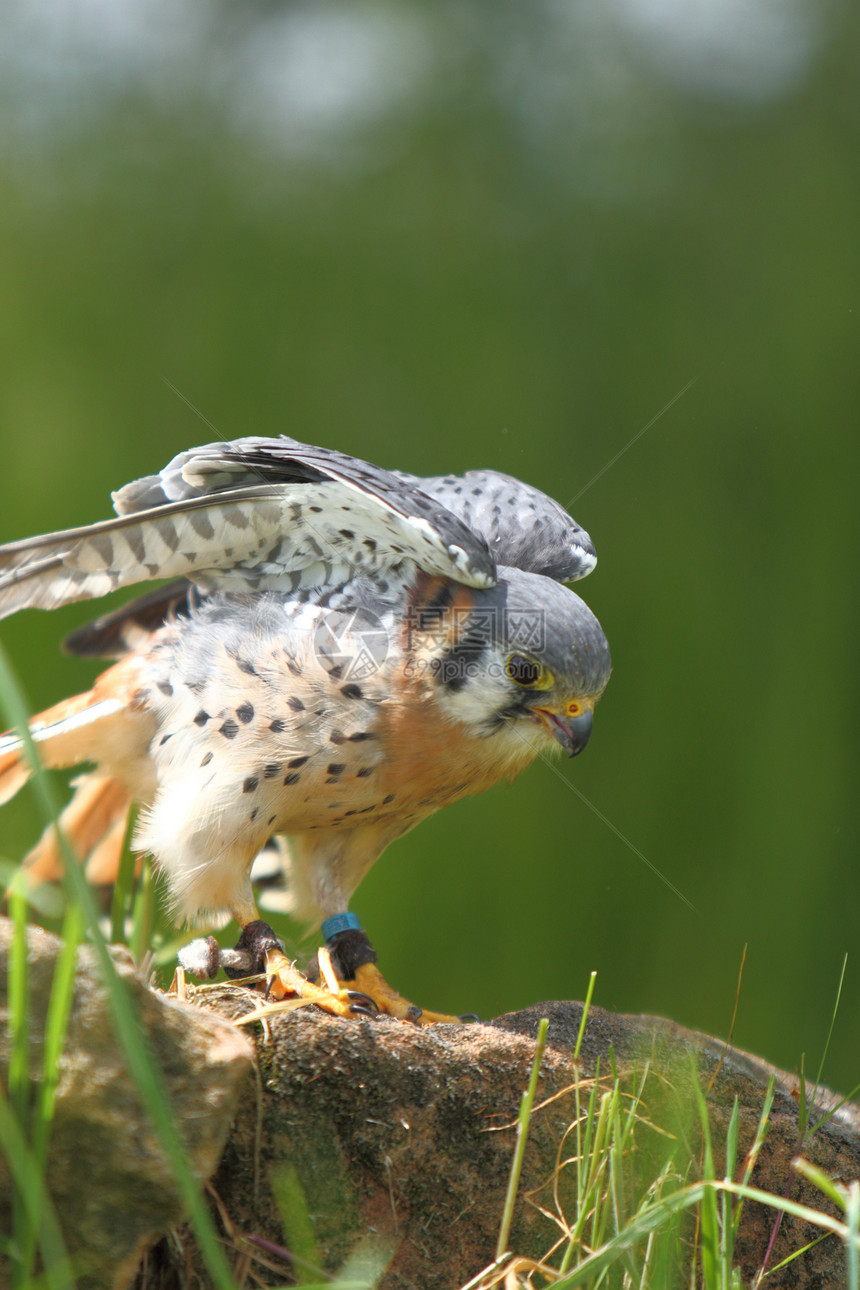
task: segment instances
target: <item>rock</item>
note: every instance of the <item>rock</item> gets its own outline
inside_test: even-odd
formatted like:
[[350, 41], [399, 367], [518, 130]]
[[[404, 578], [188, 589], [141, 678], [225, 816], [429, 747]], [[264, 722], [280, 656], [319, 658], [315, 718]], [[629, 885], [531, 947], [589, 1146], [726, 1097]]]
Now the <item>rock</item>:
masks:
[[[645, 1188], [670, 1153], [678, 1176], [699, 1177], [701, 1135], [693, 1079], [706, 1090], [718, 1177], [724, 1169], [720, 1154], [735, 1095], [740, 1100], [740, 1159], [752, 1143], [769, 1076], [777, 1080], [769, 1131], [752, 1183], [824, 1210], [822, 1195], [791, 1170], [797, 1150], [843, 1183], [860, 1176], [860, 1108], [844, 1104], [803, 1144], [798, 1134], [798, 1091], [794, 1078], [751, 1056], [657, 1018], [622, 1016], [591, 1008], [577, 1069], [572, 1055], [581, 1020], [581, 1004], [547, 1002], [488, 1024], [417, 1029], [390, 1019], [339, 1021], [310, 1008], [284, 1013], [246, 1033], [229, 1020], [248, 1010], [252, 997], [236, 987], [199, 995], [213, 1010], [173, 1003], [138, 979], [126, 958], [118, 953], [119, 970], [167, 1080], [179, 1125], [198, 1178], [212, 1178], [213, 1212], [240, 1283], [277, 1286], [294, 1279], [288, 1251], [333, 1273], [351, 1259], [350, 1280], [362, 1281], [356, 1260], [379, 1267], [381, 1290], [455, 1290], [493, 1259], [515, 1140], [514, 1124], [532, 1064], [539, 1019], [551, 1022], [509, 1246], [518, 1255], [539, 1259], [561, 1235], [551, 1218], [556, 1160], [575, 1154], [566, 1132], [575, 1118], [574, 1083], [608, 1075], [611, 1059], [631, 1090], [647, 1068], [643, 1118], [624, 1160], [629, 1189]], [[203, 1290], [211, 1285], [187, 1225], [167, 1166], [119, 1055], [93, 954], [82, 949], [69, 1040], [63, 1058], [48, 1177], [68, 1248], [85, 1265], [80, 1287]], [[828, 1236], [767, 1280], [775, 1289], [820, 1290], [845, 1284], [845, 1262], [838, 1238]], [[34, 929], [29, 936], [32, 1001], [31, 1071], [39, 1079], [41, 1035], [58, 942]], [[749, 1285], [774, 1231], [773, 1210], [747, 1203], [738, 1239], [737, 1264]], [[817, 1228], [784, 1218], [769, 1261], [770, 1268], [821, 1234]], [[0, 1164], [0, 1230], [9, 1231], [9, 1177]], [[4, 990], [10, 925], [0, 922], [0, 990]], [[560, 1177], [557, 1199], [570, 1210], [570, 1171]], [[821, 1092], [813, 1121], [837, 1104], [833, 1094]], [[261, 1080], [249, 1078], [255, 1045]], [[692, 1232], [682, 1223], [680, 1241]]]
[[[113, 1033], [110, 1010], [94, 952], [85, 946], [78, 953], [76, 982], [67, 1041], [61, 1061], [47, 1177], [67, 1248], [81, 1272], [77, 1284], [81, 1289], [128, 1286], [145, 1248], [182, 1220], [180, 1199], [158, 1140], [143, 1113], [135, 1085]], [[253, 1047], [248, 1037], [214, 1012], [167, 999], [138, 978], [128, 955], [119, 949], [113, 957], [151, 1051], [162, 1070], [189, 1159], [198, 1178], [206, 1181], [217, 1168], [240, 1094], [253, 1066]], [[60, 942], [36, 927], [28, 930], [30, 997], [30, 1075], [33, 1082], [42, 1079], [43, 1036], [51, 983]], [[12, 935], [12, 923], [0, 918], [0, 1006], [7, 1021], [8, 950]], [[0, 1156], [0, 1231], [11, 1232], [11, 1182], [7, 1162]], [[0, 1079], [6, 1084], [9, 1055], [8, 1027], [4, 1023], [0, 1051]], [[0, 1256], [0, 1284], [9, 1284], [8, 1276]]]
[[[324, 1268], [335, 1272], [358, 1243], [388, 1264], [382, 1290], [452, 1290], [476, 1275], [493, 1257], [514, 1143], [513, 1124], [532, 1064], [539, 1017], [550, 1017], [550, 1043], [543, 1061], [538, 1101], [545, 1103], [533, 1116], [510, 1248], [525, 1256], [540, 1258], [560, 1234], [537, 1205], [553, 1205], [548, 1187], [563, 1136], [574, 1117], [572, 1052], [582, 1015], [579, 1003], [548, 1003], [480, 1025], [419, 1030], [387, 1020], [344, 1023], [308, 1009], [273, 1019], [268, 1041], [258, 1026], [258, 1053], [264, 1083], [261, 1135], [256, 1101], [244, 1100], [214, 1183], [237, 1246], [253, 1253], [242, 1233], [281, 1248], [295, 1246], [297, 1217], [278, 1203], [279, 1180], [288, 1169]], [[609, 1070], [610, 1046], [618, 1066], [634, 1082], [647, 1060], [653, 1071], [645, 1093], [648, 1117], [675, 1136], [675, 1169], [696, 1176], [700, 1136], [690, 1057], [694, 1057], [702, 1087], [714, 1079], [708, 1097], [718, 1174], [724, 1167], [719, 1154], [735, 1093], [741, 1108], [740, 1159], [753, 1139], [771, 1067], [714, 1040], [655, 1018], [620, 1016], [591, 1008], [580, 1061], [580, 1078]], [[792, 1174], [791, 1161], [798, 1149], [798, 1105], [792, 1076], [774, 1071], [778, 1078], [771, 1127], [752, 1183], [826, 1209], [821, 1194]], [[804, 1145], [804, 1154], [833, 1176], [846, 1180], [860, 1176], [860, 1110], [846, 1105]], [[768, 1282], [776, 1287], [835, 1287], [845, 1282], [842, 1246], [831, 1235]], [[774, 1226], [773, 1210], [746, 1204], [736, 1258], [747, 1279], [758, 1269]], [[630, 1166], [642, 1179], [665, 1158], [667, 1138], [646, 1125], [639, 1131]], [[772, 1266], [821, 1232], [784, 1219], [768, 1266]], [[173, 1256], [164, 1251], [140, 1290], [163, 1290]], [[269, 1269], [254, 1265], [264, 1284], [282, 1285], [289, 1265], [275, 1260]], [[831, 1095], [821, 1095], [818, 1113], [834, 1103]]]

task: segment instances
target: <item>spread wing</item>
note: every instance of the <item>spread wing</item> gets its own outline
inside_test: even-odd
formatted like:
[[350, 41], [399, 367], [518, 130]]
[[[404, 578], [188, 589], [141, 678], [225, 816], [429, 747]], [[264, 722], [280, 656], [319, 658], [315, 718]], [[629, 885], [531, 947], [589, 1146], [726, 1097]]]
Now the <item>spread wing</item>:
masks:
[[201, 591], [295, 590], [300, 587], [336, 585], [361, 572], [377, 572], [406, 564], [480, 588], [495, 582], [495, 563], [484, 539], [471, 531], [466, 522], [408, 480], [337, 451], [300, 444], [289, 438], [254, 438], [201, 446], [176, 456], [161, 473], [135, 481], [113, 495], [117, 519], [0, 546], [0, 618], [28, 607], [47, 608], [101, 596], [119, 587], [154, 579], [186, 577]]
[[590, 536], [558, 503], [537, 489], [510, 476], [491, 470], [472, 470], [461, 476], [450, 475], [424, 478], [401, 474], [399, 478], [409, 481], [461, 519], [473, 533], [484, 540], [497, 564], [545, 575], [558, 581], [573, 581], [588, 575], [596, 565], [597, 557]]

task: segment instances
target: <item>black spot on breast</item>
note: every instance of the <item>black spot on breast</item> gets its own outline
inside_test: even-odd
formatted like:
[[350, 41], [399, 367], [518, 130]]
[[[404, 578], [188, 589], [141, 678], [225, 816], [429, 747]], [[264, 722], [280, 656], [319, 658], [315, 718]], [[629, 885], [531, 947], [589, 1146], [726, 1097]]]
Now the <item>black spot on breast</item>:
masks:
[[288, 670], [295, 676], [302, 676], [302, 668], [295, 659], [288, 657], [286, 661]]
[[277, 734], [281, 733], [285, 730], [286, 724], [284, 720], [276, 717], [269, 725], [269, 730], [273, 733]]
[[280, 772], [282, 768], [280, 763], [270, 763], [265, 766], [263, 773], [264, 778], [268, 779], [276, 777]]
[[165, 734], [159, 741], [159, 746], [163, 746], [167, 741], [173, 737], [173, 732]]
[[248, 724], [253, 720], [254, 714], [254, 706], [249, 702], [245, 702], [236, 709], [236, 715], [243, 724]]
[[336, 745], [339, 745], [345, 742], [346, 737], [340, 730], [333, 730], [329, 737], [330, 742]]
[[243, 793], [247, 793], [255, 791], [258, 787], [259, 783], [259, 779], [255, 776], [250, 776], [244, 780], [242, 788]]
[[286, 764], [291, 768], [297, 768], [305, 765], [308, 760], [308, 756], [300, 756], [291, 760]]
[[277, 815], [274, 815], [270, 817], [268, 821], [268, 825], [271, 826], [275, 823], [277, 819]]
[[210, 763], [213, 759], [214, 754], [210, 751], [205, 754], [200, 763], [200, 768], [204, 767]]
[[300, 775], [296, 773], [289, 773], [284, 778], [283, 782], [285, 786], [290, 786], [300, 781]]
[[236, 660], [238, 668], [244, 673], [256, 676], [257, 672], [255, 666], [250, 662], [241, 658], [237, 658]]
[[210, 718], [210, 714], [201, 708], [193, 719], [194, 724], [201, 727], [207, 723]]
[[340, 680], [343, 674], [343, 665], [336, 665], [328, 670], [330, 678], [334, 680]]
[[233, 739], [239, 732], [239, 724], [231, 719], [227, 719], [218, 730], [226, 739]]
[[388, 794], [383, 800], [382, 804], [387, 805], [395, 800], [395, 794]]
[[341, 536], [348, 540], [353, 540], [355, 536], [354, 530], [346, 529], [340, 529], [339, 532]]
[[354, 743], [365, 742], [376, 737], [370, 732], [358, 732], [348, 736], [349, 741]]
[[359, 686], [355, 684], [347, 684], [341, 688], [341, 694], [348, 699], [361, 699], [363, 696], [363, 692]]
[[371, 538], [367, 538], [363, 540], [363, 544], [372, 552], [377, 549], [377, 544], [375, 540]]
[[364, 767], [359, 769], [356, 776], [361, 778], [370, 776], [373, 773], [374, 769], [373, 767]]
[[171, 683], [167, 681], [157, 681], [157, 689], [163, 694], [168, 697], [173, 695], [173, 687]]
[[328, 765], [327, 771], [329, 775], [336, 776], [340, 775], [346, 768], [346, 764], [340, 763], [333, 763]]
[[290, 696], [287, 701], [287, 705], [295, 712], [300, 712], [305, 710], [305, 706], [302, 700], [296, 696]]
[[255, 807], [251, 812], [249, 818], [252, 823], [256, 818], [258, 814], [258, 809], [260, 808]]
[[312, 512], [315, 513], [322, 513], [323, 508], [315, 505], [312, 505], [307, 508]]

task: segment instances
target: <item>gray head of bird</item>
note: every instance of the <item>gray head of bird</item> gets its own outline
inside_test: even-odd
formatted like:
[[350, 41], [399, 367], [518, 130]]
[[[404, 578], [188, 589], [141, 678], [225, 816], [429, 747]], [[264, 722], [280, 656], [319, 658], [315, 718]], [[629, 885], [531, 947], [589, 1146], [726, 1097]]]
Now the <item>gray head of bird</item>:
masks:
[[[456, 596], [436, 618], [435, 648], [423, 647], [438, 704], [449, 720], [463, 726], [471, 736], [518, 735], [539, 751], [542, 744], [558, 744], [572, 757], [587, 745], [591, 731], [593, 709], [608, 683], [612, 664], [607, 640], [595, 615], [575, 592], [545, 576], [503, 567], [493, 588], [470, 590], [460, 605]], [[433, 641], [434, 623], [432, 615], [422, 623], [428, 639]]]

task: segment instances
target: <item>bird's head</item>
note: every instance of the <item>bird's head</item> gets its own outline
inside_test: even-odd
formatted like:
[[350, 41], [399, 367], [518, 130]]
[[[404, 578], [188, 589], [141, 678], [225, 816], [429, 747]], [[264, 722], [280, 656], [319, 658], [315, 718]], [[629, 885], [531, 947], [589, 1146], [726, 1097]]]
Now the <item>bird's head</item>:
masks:
[[432, 605], [423, 625], [422, 655], [439, 705], [448, 719], [461, 725], [475, 738], [500, 735], [515, 746], [526, 741], [534, 755], [545, 745], [559, 744], [571, 757], [582, 751], [590, 737], [593, 708], [608, 683], [611, 667], [609, 647], [598, 620], [578, 595], [546, 576], [503, 567], [494, 587], [484, 590], [463, 589], [468, 594], [437, 608]]

